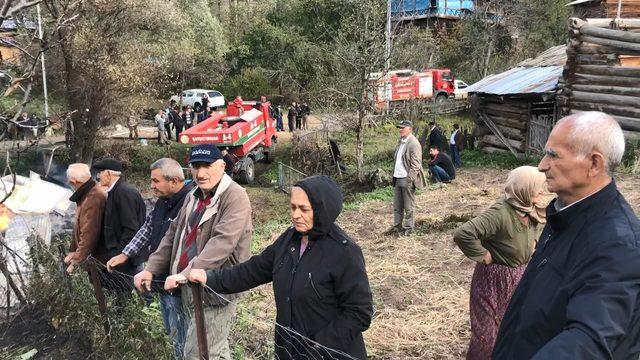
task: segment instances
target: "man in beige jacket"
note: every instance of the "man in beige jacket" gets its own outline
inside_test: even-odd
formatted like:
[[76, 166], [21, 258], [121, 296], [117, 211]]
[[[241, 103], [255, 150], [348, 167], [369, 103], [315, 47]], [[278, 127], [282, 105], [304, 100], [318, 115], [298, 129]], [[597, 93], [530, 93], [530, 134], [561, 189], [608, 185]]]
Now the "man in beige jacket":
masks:
[[[150, 284], [154, 276], [170, 273], [165, 282], [165, 291], [175, 291], [187, 281], [186, 277], [192, 269], [202, 269], [206, 270], [233, 266], [245, 261], [250, 257], [250, 249], [252, 230], [250, 202], [245, 190], [224, 173], [225, 163], [218, 148], [213, 145], [197, 145], [191, 151], [190, 162], [191, 172], [197, 186], [184, 200], [184, 204], [155, 252], [150, 255], [145, 269], [134, 277], [134, 285], [141, 291], [150, 290]], [[203, 299], [207, 339], [210, 359], [232, 359], [227, 338], [233, 321], [238, 294], [228, 295], [222, 298], [205, 291]], [[198, 348], [195, 330], [195, 320], [193, 316], [188, 322], [184, 352], [184, 359], [199, 359]], [[185, 312], [192, 314], [192, 295], [189, 288], [185, 287], [181, 289]]]
[[390, 234], [398, 232], [408, 236], [413, 230], [415, 223], [414, 215], [415, 197], [415, 189], [424, 187], [426, 183], [422, 166], [422, 148], [416, 137], [412, 134], [413, 126], [412, 122], [408, 120], [403, 120], [397, 125], [400, 135], [400, 139], [394, 155], [394, 168], [393, 172], [394, 196], [394, 226], [385, 233]]

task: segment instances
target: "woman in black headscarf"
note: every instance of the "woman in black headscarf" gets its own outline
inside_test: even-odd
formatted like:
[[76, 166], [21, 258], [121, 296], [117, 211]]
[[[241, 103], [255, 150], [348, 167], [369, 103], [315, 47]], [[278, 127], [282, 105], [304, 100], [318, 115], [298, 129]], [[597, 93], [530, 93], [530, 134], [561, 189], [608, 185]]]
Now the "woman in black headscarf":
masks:
[[290, 201], [293, 226], [288, 229], [259, 255], [255, 255], [246, 262], [231, 268], [211, 270], [191, 270], [189, 281], [205, 284], [215, 291], [223, 294], [241, 292], [272, 281], [276, 304], [275, 354], [280, 359], [319, 358], [323, 356], [333, 359], [367, 358], [362, 332], [369, 328], [373, 312], [372, 297], [361, 250], [335, 222], [342, 209], [343, 196], [340, 188], [328, 176], [312, 176], [301, 181], [292, 188]]

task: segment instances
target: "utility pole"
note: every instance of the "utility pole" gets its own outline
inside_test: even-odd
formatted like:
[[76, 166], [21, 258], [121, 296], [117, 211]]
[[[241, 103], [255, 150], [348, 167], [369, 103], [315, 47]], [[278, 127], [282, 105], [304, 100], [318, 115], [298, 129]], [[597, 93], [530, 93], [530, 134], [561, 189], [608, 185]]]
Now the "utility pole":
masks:
[[[49, 125], [49, 121], [48, 119], [49, 115], [48, 100], [48, 93], [46, 75], [45, 59], [45, 55], [44, 50], [40, 55], [42, 71], [42, 75], [44, 98], [44, 113], [46, 120], [46, 125]], [[36, 9], [37, 7], [38, 24], [39, 38], [42, 46], [43, 38], [42, 21], [41, 17], [40, 4], [36, 4]]]
[[387, 85], [386, 78], [390, 68], [391, 44], [391, 0], [387, 0], [386, 38], [385, 51], [385, 70], [383, 74], [383, 80], [384, 92], [386, 100], [386, 112], [389, 113], [390, 102], [390, 98], [391, 94], [387, 92]]
[[386, 73], [389, 69], [390, 64], [391, 44], [391, 0], [387, 0], [387, 9], [386, 26], [386, 30], [385, 59], [385, 71]]

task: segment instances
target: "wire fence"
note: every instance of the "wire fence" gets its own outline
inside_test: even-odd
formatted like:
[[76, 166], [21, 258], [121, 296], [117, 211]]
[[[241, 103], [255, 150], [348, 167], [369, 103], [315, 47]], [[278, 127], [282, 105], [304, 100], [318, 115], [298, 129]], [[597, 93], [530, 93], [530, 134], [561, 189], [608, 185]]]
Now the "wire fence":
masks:
[[[238, 300], [216, 292], [208, 286], [193, 283], [183, 284], [178, 290], [169, 292], [164, 289], [164, 280], [152, 280], [150, 285], [151, 291], [143, 294], [133, 291], [134, 281], [133, 275], [117, 271], [109, 272], [105, 266], [94, 258], [89, 257], [83, 265], [89, 272], [99, 310], [103, 318], [105, 334], [112, 334], [110, 314], [117, 311], [119, 307], [127, 303], [128, 298], [139, 297], [148, 304], [152, 304], [155, 298], [159, 298], [161, 311], [175, 357], [179, 359], [219, 359], [230, 358], [231, 351], [227, 340], [233, 321]], [[274, 342], [273, 358], [280, 359], [342, 359], [355, 360], [355, 358], [339, 350], [328, 348], [293, 329], [268, 319], [251, 319], [252, 322], [270, 326], [274, 329], [275, 338], [279, 340]]]
[[[237, 308], [245, 299], [217, 293], [205, 285], [188, 283], [173, 291], [166, 291], [164, 278], [154, 279], [149, 283], [150, 292], [139, 293], [134, 287], [134, 276], [141, 268], [132, 268], [127, 271], [108, 270], [104, 264], [91, 256], [69, 273], [68, 266], [63, 262], [66, 252], [68, 239], [55, 238], [51, 244], [47, 244], [36, 236], [32, 236], [27, 245], [29, 255], [22, 256], [14, 250], [9, 251], [4, 238], [0, 238], [0, 243], [5, 250], [0, 257], [0, 267], [2, 271], [0, 291], [5, 295], [0, 307], [6, 311], [7, 319], [20, 308], [28, 308], [34, 305], [40, 310], [45, 303], [53, 311], [64, 311], [68, 312], [55, 314], [53, 318], [84, 318], [76, 320], [84, 336], [90, 336], [94, 343], [94, 350], [108, 351], [115, 356], [130, 358], [133, 350], [156, 359], [231, 359], [234, 355], [234, 344], [227, 339], [234, 337], [233, 331]], [[278, 323], [271, 316], [273, 310], [242, 317], [246, 327], [266, 329], [271, 328], [277, 341], [262, 339], [267, 344], [260, 344], [256, 347], [264, 350], [257, 358], [284, 359], [355, 359], [349, 355], [322, 345], [295, 329]], [[16, 265], [9, 267], [7, 261], [14, 252]], [[16, 289], [11, 289], [7, 284], [8, 278], [16, 284]], [[21, 294], [21, 300], [16, 299], [16, 294]]]
[[278, 188], [286, 193], [290, 193], [291, 188], [299, 181], [306, 177], [306, 175], [300, 171], [294, 168], [280, 162], [278, 164]]

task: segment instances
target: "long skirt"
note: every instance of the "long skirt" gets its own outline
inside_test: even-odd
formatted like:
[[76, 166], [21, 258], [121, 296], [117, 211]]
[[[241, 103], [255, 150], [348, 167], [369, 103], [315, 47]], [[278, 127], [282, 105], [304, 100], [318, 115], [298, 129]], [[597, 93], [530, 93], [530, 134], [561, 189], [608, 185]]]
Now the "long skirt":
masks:
[[494, 264], [487, 265], [478, 263], [475, 268], [472, 279], [470, 294], [470, 306], [471, 338], [466, 360], [490, 360], [500, 325], [512, 295], [516, 288], [525, 270], [526, 265], [514, 268], [502, 265]]

